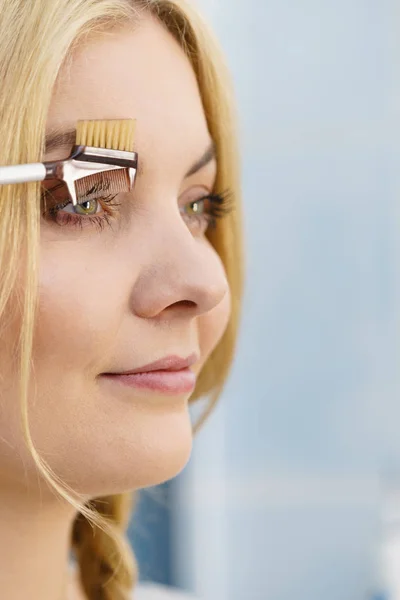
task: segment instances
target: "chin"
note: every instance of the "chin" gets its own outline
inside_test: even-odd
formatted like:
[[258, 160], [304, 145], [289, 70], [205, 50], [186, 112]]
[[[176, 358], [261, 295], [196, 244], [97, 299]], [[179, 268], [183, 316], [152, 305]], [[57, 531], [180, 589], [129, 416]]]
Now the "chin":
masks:
[[[74, 469], [76, 477], [72, 483], [75, 490], [89, 497], [97, 497], [128, 492], [161, 484], [175, 477], [182, 471], [189, 461], [193, 444], [192, 428], [188, 408], [182, 410], [155, 412], [144, 409], [142, 413], [136, 413], [135, 418], [126, 419], [122, 427], [118, 430], [108, 431], [99, 444], [81, 449], [81, 463]], [[73, 461], [77, 460], [76, 454]], [[82, 459], [86, 455], [86, 460]]]

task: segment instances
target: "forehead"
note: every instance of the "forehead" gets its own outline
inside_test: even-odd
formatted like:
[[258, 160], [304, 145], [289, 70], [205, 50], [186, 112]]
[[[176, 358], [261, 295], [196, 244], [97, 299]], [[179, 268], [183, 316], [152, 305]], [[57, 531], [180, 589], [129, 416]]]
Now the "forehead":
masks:
[[195, 157], [208, 146], [210, 139], [196, 77], [189, 61], [175, 39], [155, 18], [146, 15], [137, 26], [118, 30], [101, 37], [97, 36], [75, 50], [70, 59], [61, 69], [54, 92], [47, 123], [47, 129], [58, 128], [74, 128], [79, 119], [115, 119], [132, 118], [137, 119], [135, 139], [135, 145], [140, 151], [158, 158], [163, 155], [163, 161], [188, 159], [188, 154]]

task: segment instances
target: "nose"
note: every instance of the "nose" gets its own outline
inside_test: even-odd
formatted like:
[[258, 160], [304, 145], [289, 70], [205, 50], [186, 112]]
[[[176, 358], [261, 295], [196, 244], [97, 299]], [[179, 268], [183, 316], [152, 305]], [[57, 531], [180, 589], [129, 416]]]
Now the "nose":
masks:
[[209, 312], [220, 303], [228, 292], [229, 286], [222, 261], [210, 242], [204, 237], [195, 238], [179, 216], [173, 223], [165, 224], [161, 232], [152, 231], [151, 238], [147, 238], [147, 255], [133, 286], [131, 296], [131, 309], [138, 317], [149, 318], [170, 319], [174, 316], [194, 317]]

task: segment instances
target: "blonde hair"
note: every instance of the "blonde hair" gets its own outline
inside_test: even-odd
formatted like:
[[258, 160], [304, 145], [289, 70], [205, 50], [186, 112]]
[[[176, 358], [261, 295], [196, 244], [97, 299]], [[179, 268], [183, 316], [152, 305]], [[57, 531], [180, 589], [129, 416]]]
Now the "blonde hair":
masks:
[[[0, 165], [41, 161], [44, 151], [44, 139], [47, 115], [55, 82], [61, 66], [69, 59], [75, 46], [90, 35], [106, 34], [117, 27], [138, 23], [142, 12], [149, 11], [160, 20], [179, 43], [191, 62], [197, 77], [210, 133], [216, 145], [218, 169], [216, 191], [232, 190], [236, 208], [206, 234], [224, 263], [232, 295], [232, 311], [229, 323], [221, 340], [203, 368], [190, 402], [208, 396], [208, 407], [194, 427], [195, 433], [212, 409], [221, 393], [232, 363], [238, 329], [243, 283], [243, 268], [239, 166], [232, 88], [227, 70], [218, 46], [204, 21], [191, 4], [185, 0], [34, 0], [27, 5], [26, 0], [0, 0], [0, 80], [2, 84], [0, 94]], [[81, 584], [89, 600], [127, 600], [137, 578], [137, 565], [126, 535], [126, 530], [135, 500], [134, 492], [97, 498], [88, 503], [56, 475], [35, 449], [30, 433], [28, 419], [28, 388], [32, 357], [32, 344], [38, 297], [37, 293], [40, 229], [40, 183], [0, 185], [0, 322], [3, 326], [17, 304], [22, 316], [19, 336], [15, 341], [15, 354], [19, 361], [21, 407], [21, 420], [25, 441], [41, 474], [54, 490], [79, 511], [74, 523], [71, 545], [78, 562]], [[13, 298], [18, 288], [18, 302]]]

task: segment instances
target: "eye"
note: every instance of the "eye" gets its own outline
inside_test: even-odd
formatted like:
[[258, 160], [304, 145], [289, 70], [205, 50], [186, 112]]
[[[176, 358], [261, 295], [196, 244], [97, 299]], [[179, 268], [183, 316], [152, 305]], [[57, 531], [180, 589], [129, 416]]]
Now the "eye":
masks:
[[52, 221], [61, 226], [77, 226], [81, 228], [94, 225], [101, 232], [105, 223], [111, 224], [111, 219], [118, 215], [117, 207], [121, 204], [114, 200], [120, 192], [126, 189], [128, 181], [123, 170], [91, 175], [78, 181], [76, 187], [78, 199], [78, 204], [74, 206], [72, 202], [65, 182], [57, 180], [47, 180], [43, 186], [42, 199], [42, 214], [45, 219]]
[[205, 234], [209, 227], [215, 228], [218, 220], [232, 211], [233, 207], [231, 202], [232, 198], [231, 193], [227, 192], [223, 194], [208, 194], [190, 202], [180, 208], [180, 211], [185, 221], [188, 225], [190, 229], [199, 235]]
[[62, 209], [64, 212], [69, 213], [80, 215], [89, 216], [96, 214], [101, 211], [101, 205], [99, 199], [90, 199], [92, 200], [87, 200], [82, 203], [80, 203], [75, 206], [71, 203], [70, 203]]
[[207, 198], [202, 198], [200, 199], [195, 201], [188, 204], [187, 207], [187, 212], [189, 215], [196, 216], [200, 215], [205, 213], [206, 207], [206, 202]]

